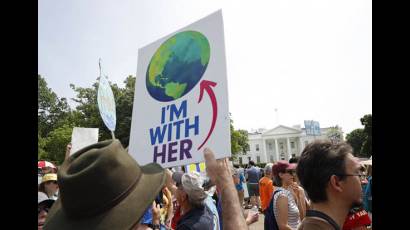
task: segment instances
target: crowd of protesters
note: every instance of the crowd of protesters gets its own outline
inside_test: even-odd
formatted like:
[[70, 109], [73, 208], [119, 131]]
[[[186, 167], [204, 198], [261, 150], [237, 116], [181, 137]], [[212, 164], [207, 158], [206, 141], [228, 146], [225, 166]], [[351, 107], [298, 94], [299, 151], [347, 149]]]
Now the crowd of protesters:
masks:
[[[305, 147], [300, 157], [268, 163], [262, 170], [251, 160], [247, 168], [233, 166], [226, 158], [216, 160], [211, 149], [205, 147], [204, 154], [206, 169], [206, 176], [196, 172], [180, 171], [174, 168], [166, 169], [155, 163], [141, 166], [130, 156], [118, 140], [108, 140], [83, 148], [70, 156], [71, 144], [67, 145], [65, 161], [58, 168], [52, 165], [39, 168], [38, 205], [38, 229], [178, 229], [208, 229], [212, 230], [229, 229], [242, 230], [258, 221], [260, 215], [264, 215], [264, 229], [288, 229], [335, 229], [352, 230], [371, 229], [372, 195], [371, 191], [372, 175], [372, 166], [364, 166], [353, 156], [351, 147], [345, 143], [334, 143], [324, 140], [317, 140]], [[246, 188], [250, 198], [245, 201], [244, 196]]]

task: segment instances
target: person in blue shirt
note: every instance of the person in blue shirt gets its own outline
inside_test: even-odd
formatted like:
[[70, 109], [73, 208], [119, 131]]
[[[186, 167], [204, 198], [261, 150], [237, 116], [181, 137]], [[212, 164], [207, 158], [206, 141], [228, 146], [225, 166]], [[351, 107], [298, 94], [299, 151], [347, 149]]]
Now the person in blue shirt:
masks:
[[247, 183], [249, 196], [251, 197], [250, 202], [251, 200], [251, 206], [257, 206], [258, 210], [260, 207], [259, 187], [260, 173], [260, 169], [255, 167], [255, 163], [251, 160], [248, 165], [252, 166], [248, 169], [246, 171]]
[[234, 172], [232, 176], [233, 176], [235, 186], [238, 194], [239, 200], [241, 207], [243, 207], [244, 199], [244, 192], [243, 183], [245, 182], [245, 178], [243, 174], [243, 173], [240, 172], [237, 167], [239, 166], [233, 166], [235, 167]]
[[372, 166], [369, 166], [368, 169], [368, 176], [367, 180], [368, 182], [364, 190], [364, 197], [363, 202], [365, 210], [369, 213], [373, 212], [372, 211]]

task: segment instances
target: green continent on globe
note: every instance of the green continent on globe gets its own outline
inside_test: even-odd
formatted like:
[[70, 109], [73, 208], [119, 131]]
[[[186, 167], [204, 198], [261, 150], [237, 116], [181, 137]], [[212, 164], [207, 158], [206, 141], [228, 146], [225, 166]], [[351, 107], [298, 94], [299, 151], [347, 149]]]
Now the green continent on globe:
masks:
[[152, 57], [146, 73], [146, 86], [149, 93], [152, 97], [160, 101], [171, 101], [180, 98], [186, 94], [199, 82], [207, 67], [210, 57], [210, 46], [208, 40], [202, 33], [195, 31], [184, 31], [173, 36], [160, 45]]
[[167, 83], [165, 86], [165, 94], [175, 99], [179, 98], [185, 91], [187, 84], [185, 83], [181, 84], [172, 82], [171, 83]]

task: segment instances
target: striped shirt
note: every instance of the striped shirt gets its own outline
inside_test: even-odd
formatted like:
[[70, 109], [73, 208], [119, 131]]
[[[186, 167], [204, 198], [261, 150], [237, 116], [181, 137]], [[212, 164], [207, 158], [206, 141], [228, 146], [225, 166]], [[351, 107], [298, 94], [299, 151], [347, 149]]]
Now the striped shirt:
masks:
[[300, 223], [300, 217], [299, 210], [296, 203], [294, 198], [291, 192], [281, 187], [277, 187], [277, 190], [281, 190], [280, 191], [276, 193], [273, 199], [274, 211], [275, 218], [278, 223], [278, 214], [277, 216], [278, 211], [276, 202], [277, 202], [278, 197], [287, 197], [288, 201], [288, 225], [293, 229], [297, 229], [297, 228]]

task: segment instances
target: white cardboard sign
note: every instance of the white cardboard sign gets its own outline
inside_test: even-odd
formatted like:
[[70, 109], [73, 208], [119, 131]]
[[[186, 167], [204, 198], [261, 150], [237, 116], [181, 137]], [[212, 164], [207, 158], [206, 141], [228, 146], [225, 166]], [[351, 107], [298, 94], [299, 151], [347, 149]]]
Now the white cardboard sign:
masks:
[[97, 128], [88, 128], [74, 127], [73, 129], [71, 142], [72, 146], [71, 150], [70, 155], [83, 148], [89, 145], [94, 144], [98, 142], [98, 135], [99, 129]]
[[220, 10], [194, 23], [139, 49], [138, 54], [138, 61], [131, 129], [130, 137], [129, 152], [141, 166], [155, 161], [165, 167], [170, 167], [190, 164], [204, 161], [203, 154], [204, 147], [210, 147], [214, 152], [216, 158], [230, 157], [231, 153], [230, 144], [230, 131], [225, 52], [222, 13]]

